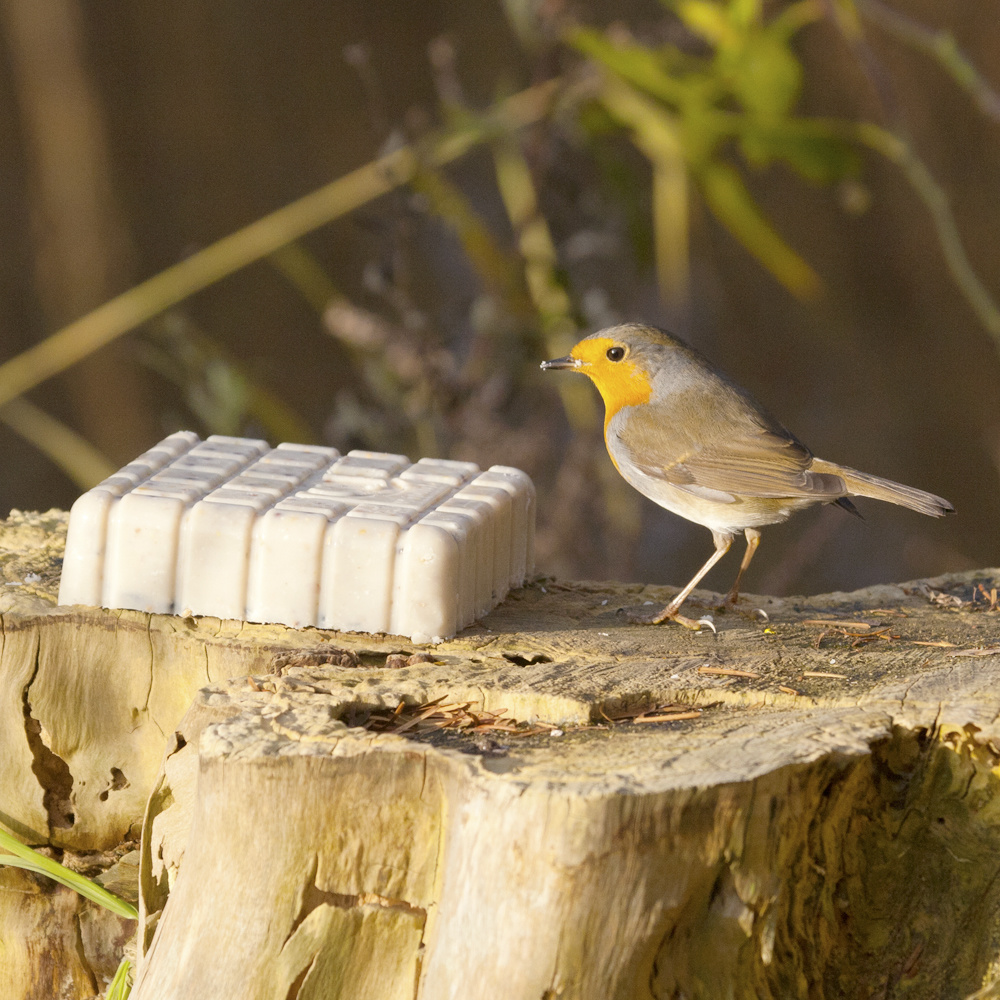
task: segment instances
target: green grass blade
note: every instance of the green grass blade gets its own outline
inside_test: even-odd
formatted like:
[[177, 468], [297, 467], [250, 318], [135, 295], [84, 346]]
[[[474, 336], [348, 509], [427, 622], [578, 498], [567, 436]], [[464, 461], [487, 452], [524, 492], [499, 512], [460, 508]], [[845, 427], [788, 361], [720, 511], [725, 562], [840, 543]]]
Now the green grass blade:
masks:
[[0, 855], [0, 864], [4, 863], [34, 871], [45, 875], [74, 890], [79, 894], [118, 915], [127, 919], [138, 919], [138, 911], [133, 905], [106, 890], [102, 886], [29, 848], [4, 831], [0, 830], [0, 848], [9, 852], [14, 857], [8, 859]]
[[815, 298], [821, 291], [820, 279], [810, 266], [785, 242], [756, 204], [737, 171], [724, 162], [714, 161], [703, 165], [698, 171], [697, 178], [707, 204], [715, 216], [772, 275], [797, 297], [804, 300]]
[[131, 967], [131, 962], [127, 959], [122, 959], [114, 977], [111, 982], [104, 1000], [126, 1000], [130, 993], [131, 989], [131, 985], [129, 981], [129, 975]]

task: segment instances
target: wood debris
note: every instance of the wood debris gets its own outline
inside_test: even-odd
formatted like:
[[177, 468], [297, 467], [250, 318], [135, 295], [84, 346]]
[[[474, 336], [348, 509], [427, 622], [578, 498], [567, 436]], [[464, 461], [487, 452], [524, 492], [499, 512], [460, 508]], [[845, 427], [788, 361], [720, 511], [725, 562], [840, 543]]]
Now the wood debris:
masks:
[[689, 711], [668, 713], [662, 714], [644, 714], [637, 716], [631, 720], [634, 723], [652, 723], [673, 721], [692, 720], [701, 717], [701, 710], [691, 710]]
[[656, 706], [629, 710], [620, 710], [610, 713], [601, 708], [601, 715], [612, 724], [624, 722], [643, 723], [678, 721], [697, 719], [702, 715], [702, 710], [688, 705], [665, 704]]
[[944, 591], [935, 589], [926, 584], [922, 584], [911, 590], [903, 590], [907, 593], [915, 593], [925, 597], [932, 604], [940, 607], [955, 608], [960, 608], [970, 603], [962, 600], [958, 595], [948, 593]]
[[319, 646], [313, 649], [280, 653], [274, 660], [275, 672], [282, 677], [292, 668], [305, 668], [319, 666], [334, 666], [354, 668], [359, 666], [359, 657], [355, 651], [331, 647]]
[[[352, 713], [344, 721], [349, 725], [362, 727], [376, 733], [403, 734], [421, 734], [443, 730], [472, 734], [501, 734], [506, 737], [516, 738], [540, 735], [561, 735], [565, 732], [608, 728], [601, 723], [558, 725], [542, 721], [520, 722], [506, 717], [506, 709], [491, 711], [481, 709], [476, 702], [446, 703], [442, 697], [420, 705], [412, 705], [401, 701], [394, 710], [380, 709]], [[661, 704], [607, 712], [599, 707], [600, 713], [610, 725], [625, 723], [662, 723], [699, 719], [703, 710], [689, 705]]]
[[713, 667], [705, 665], [697, 668], [697, 672], [703, 674], [721, 675], [731, 677], [756, 678], [760, 676], [758, 673], [750, 671], [717, 667]]
[[964, 649], [956, 649], [944, 655], [950, 657], [974, 657], [996, 655], [1000, 655], [1000, 645], [993, 645], [993, 646]]
[[821, 627], [831, 629], [844, 629], [850, 627], [855, 633], [864, 633], [870, 631], [874, 628], [881, 627], [881, 623], [877, 623], [847, 619], [807, 619], [802, 622], [803, 625]]
[[802, 622], [803, 625], [822, 628], [813, 643], [814, 648], [819, 649], [823, 640], [828, 635], [833, 634], [853, 640], [850, 644], [852, 648], [877, 639], [889, 641], [900, 639], [900, 635], [892, 632], [891, 627], [876, 621], [861, 621], [850, 619], [807, 619]]
[[1000, 603], [998, 603], [998, 589], [994, 586], [987, 592], [983, 584], [979, 583], [976, 591], [973, 596], [973, 602], [974, 604], [980, 595], [985, 599], [988, 604], [985, 610], [989, 612], [1000, 610]]
[[442, 730], [458, 731], [468, 733], [501, 733], [507, 736], [520, 737], [548, 733], [557, 727], [546, 723], [520, 723], [514, 720], [503, 718], [507, 711], [503, 708], [493, 711], [476, 708], [477, 702], [445, 703], [445, 696], [420, 705], [411, 705], [401, 701], [394, 711], [372, 710], [364, 720], [355, 723], [374, 732], [395, 734], [412, 733], [416, 734]]
[[973, 585], [970, 599], [964, 599], [957, 594], [933, 588], [926, 584], [922, 584], [912, 590], [905, 592], [919, 594], [927, 599], [930, 603], [940, 607], [966, 610], [992, 612], [1000, 611], [1000, 598], [997, 587], [991, 585], [988, 590], [984, 583], [980, 582]]

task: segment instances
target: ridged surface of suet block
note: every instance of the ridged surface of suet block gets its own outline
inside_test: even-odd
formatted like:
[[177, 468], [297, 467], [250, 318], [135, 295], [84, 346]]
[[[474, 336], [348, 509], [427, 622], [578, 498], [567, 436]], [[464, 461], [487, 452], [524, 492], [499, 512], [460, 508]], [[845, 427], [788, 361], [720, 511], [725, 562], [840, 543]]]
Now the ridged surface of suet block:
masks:
[[399, 634], [420, 642], [441, 641], [490, 611], [533, 570], [534, 488], [525, 472], [496, 465], [484, 473], [473, 463], [424, 458], [415, 463], [400, 455], [292, 444], [271, 447], [263, 440], [213, 436], [202, 442], [194, 432], [176, 432], [79, 498], [71, 510], [59, 604], [78, 604], [362, 632]]

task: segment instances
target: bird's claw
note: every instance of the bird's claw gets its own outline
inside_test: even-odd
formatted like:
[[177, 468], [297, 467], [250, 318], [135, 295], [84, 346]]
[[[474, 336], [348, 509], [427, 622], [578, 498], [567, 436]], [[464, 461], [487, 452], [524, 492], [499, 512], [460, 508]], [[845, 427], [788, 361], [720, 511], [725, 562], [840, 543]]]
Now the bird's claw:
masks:
[[711, 616], [705, 616], [698, 619], [693, 619], [674, 614], [670, 619], [687, 628], [695, 631], [699, 631], [704, 627], [710, 628], [714, 634], [718, 633]]

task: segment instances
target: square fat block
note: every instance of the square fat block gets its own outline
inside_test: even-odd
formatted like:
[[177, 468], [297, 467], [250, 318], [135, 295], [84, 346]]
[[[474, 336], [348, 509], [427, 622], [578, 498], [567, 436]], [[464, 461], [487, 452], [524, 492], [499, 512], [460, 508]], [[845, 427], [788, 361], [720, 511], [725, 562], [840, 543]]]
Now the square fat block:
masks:
[[218, 617], [347, 631], [389, 632], [420, 642], [440, 642], [487, 613], [533, 572], [534, 562], [535, 491], [529, 476], [515, 468], [495, 465], [484, 473], [472, 463], [432, 459], [409, 460], [397, 455], [291, 444], [271, 448], [266, 441], [180, 432], [170, 436], [80, 497], [71, 510], [58, 603]]

